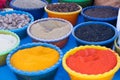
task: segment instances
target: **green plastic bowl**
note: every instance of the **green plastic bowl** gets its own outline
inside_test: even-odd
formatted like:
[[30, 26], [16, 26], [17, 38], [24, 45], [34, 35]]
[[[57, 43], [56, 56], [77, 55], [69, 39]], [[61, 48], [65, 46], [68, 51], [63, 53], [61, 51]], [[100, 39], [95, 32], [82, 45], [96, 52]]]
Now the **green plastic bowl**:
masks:
[[118, 44], [118, 38], [114, 40], [114, 44], [115, 50], [118, 54], [120, 57], [120, 48]]
[[5, 63], [6, 65], [6, 58], [9, 53], [10, 52], [18, 46], [20, 42], [20, 40], [17, 34], [14, 33], [10, 31], [6, 30], [0, 30], [0, 34], [5, 34], [14, 36], [17, 40], [16, 44], [14, 46], [7, 50], [2, 52], [0, 52], [0, 66], [4, 65]]
[[72, 3], [76, 3], [82, 6], [83, 7], [91, 6], [93, 4], [93, 0], [59, 0], [59, 2], [61, 2]]

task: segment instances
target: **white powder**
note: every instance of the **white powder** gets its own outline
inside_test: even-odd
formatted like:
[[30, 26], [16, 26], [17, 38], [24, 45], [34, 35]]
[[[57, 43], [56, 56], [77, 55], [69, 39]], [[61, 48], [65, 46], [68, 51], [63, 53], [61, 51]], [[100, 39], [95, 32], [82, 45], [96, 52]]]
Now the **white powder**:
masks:
[[0, 34], [0, 53], [4, 51], [6, 51], [14, 46], [17, 42], [17, 40], [14, 36], [5, 34]]
[[21, 8], [40, 8], [45, 6], [46, 4], [46, 3], [40, 0], [15, 0], [13, 3], [14, 6]]

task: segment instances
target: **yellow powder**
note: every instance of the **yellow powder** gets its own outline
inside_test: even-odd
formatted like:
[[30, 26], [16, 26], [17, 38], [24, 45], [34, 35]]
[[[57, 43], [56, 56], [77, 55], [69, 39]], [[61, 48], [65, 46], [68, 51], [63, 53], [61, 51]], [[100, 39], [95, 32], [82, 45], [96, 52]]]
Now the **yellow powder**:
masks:
[[11, 58], [11, 63], [15, 68], [25, 71], [34, 71], [43, 70], [52, 66], [59, 60], [59, 53], [55, 50], [51, 48], [40, 46], [36, 46], [38, 47], [29, 48], [17, 51]]

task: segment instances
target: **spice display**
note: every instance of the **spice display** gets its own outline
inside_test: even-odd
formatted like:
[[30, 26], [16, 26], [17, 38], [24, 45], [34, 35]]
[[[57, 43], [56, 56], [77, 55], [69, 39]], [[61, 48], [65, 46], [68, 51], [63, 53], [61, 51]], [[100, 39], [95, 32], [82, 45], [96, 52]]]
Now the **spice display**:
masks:
[[26, 8], [30, 9], [29, 8], [33, 9], [36, 8], [40, 8], [46, 5], [46, 3], [40, 0], [15, 0], [13, 3], [14, 6], [21, 8], [25, 8], [28, 9]]
[[[119, 77], [120, 69], [119, 71], [120, 66], [118, 66], [120, 62], [117, 58], [116, 54], [112, 50], [108, 49], [103, 50], [98, 48], [86, 48], [88, 49], [82, 48], [81, 50], [75, 49], [78, 51], [72, 50], [78, 46], [83, 45], [97, 45], [106, 46], [111, 48], [111, 46], [115, 48], [115, 45], [113, 45], [113, 41], [118, 37], [114, 37], [116, 33], [116, 31], [112, 28], [106, 25], [93, 24], [87, 25], [86, 24], [80, 27], [76, 28], [72, 34], [71, 33], [72, 30], [70, 26], [74, 25], [74, 27], [78, 24], [83, 22], [92, 21], [96, 21], [109, 22], [114, 25], [115, 24], [116, 26], [116, 21], [112, 21], [111, 17], [116, 17], [117, 19], [118, 11], [111, 8], [100, 8], [96, 6], [95, 5], [95, 9], [89, 8], [87, 9], [83, 12], [85, 16], [81, 15], [83, 10], [84, 6], [88, 6], [89, 7], [88, 1], [94, 2], [94, 0], [77, 0], [77, 2], [73, 3], [68, 3], [67, 1], [64, 3], [55, 3], [58, 2], [62, 2], [62, 0], [50, 0], [53, 1], [49, 4], [44, 0], [11, 0], [10, 7], [14, 10], [18, 10], [25, 11], [31, 13], [34, 18], [34, 23], [31, 17], [26, 14], [22, 14], [18, 12], [19, 14], [16, 13], [4, 15], [4, 14], [0, 15], [0, 29], [13, 31], [14, 33], [14, 29], [21, 32], [18, 32], [18, 36], [20, 37], [20, 45], [24, 44], [29, 43], [29, 45], [24, 45], [23, 47], [21, 46], [17, 48], [15, 46], [14, 50], [7, 52], [12, 54], [7, 56], [7, 60], [5, 57], [6, 65], [4, 65], [8, 67], [1, 67], [1, 74], [0, 79], [5, 80], [8, 76], [10, 80], [18, 79], [23, 80], [55, 80], [63, 79], [68, 80], [112, 80], [119, 79]], [[17, 43], [17, 40], [15, 36], [4, 34], [0, 34], [0, 43], [1, 41], [0, 51], [1, 55], [4, 51], [8, 50]], [[61, 55], [57, 49], [52, 49], [55, 47], [49, 48], [49, 46], [32, 45], [33, 42], [48, 43], [54, 44], [55, 45], [59, 48], [61, 48], [64, 53], [71, 49], [71, 50], [70, 55], [66, 55], [65, 61], [62, 57], [67, 54]], [[119, 7], [119, 3], [115, 3], [115, 5], [113, 4], [108, 6], [112, 6]], [[66, 21], [59, 20], [59, 18], [69, 21], [67, 24]], [[102, 2], [106, 4], [105, 5], [111, 0], [104, 0], [107, 2]], [[28, 34], [24, 33], [23, 28], [22, 30], [23, 27], [26, 33], [26, 28]], [[68, 70], [64, 68], [64, 64], [66, 64], [65, 67], [67, 66]], [[47, 21], [48, 16], [50, 18], [57, 18], [55, 19], [48, 19]], [[61, 60], [62, 61], [66, 62], [61, 64]], [[10, 69], [10, 72], [5, 70]], [[5, 10], [5, 8], [4, 8], [0, 10]], [[42, 20], [41, 18], [45, 18], [45, 21], [44, 19]], [[26, 36], [22, 38], [21, 37], [21, 36]], [[103, 42], [109, 42], [107, 43], [103, 44], [105, 43]], [[113, 71], [111, 72], [109, 74], [109, 71]], [[32, 22], [32, 24], [28, 24]], [[19, 33], [23, 33], [19, 35]], [[58, 64], [57, 62], [59, 62], [59, 66]], [[117, 71], [117, 75], [115, 74]], [[16, 35], [17, 33], [15, 30]], [[43, 12], [46, 11], [46, 13]]]
[[110, 51], [112, 50], [106, 49], [105, 50], [90, 48], [85, 48], [87, 49], [82, 49], [77, 51], [72, 55], [67, 58], [66, 62], [69, 67], [73, 70], [80, 73], [85, 74], [101, 74], [109, 71], [115, 67], [117, 63], [117, 60], [115, 55], [114, 52]]
[[52, 66], [57, 63], [57, 62], [59, 58], [59, 53], [55, 50], [51, 48], [42, 46], [37, 46], [35, 47], [23, 49], [18, 51], [14, 54], [13, 55], [11, 58], [11, 64], [16, 68], [20, 70], [27, 71], [34, 71], [43, 70]]
[[59, 4], [51, 4], [47, 5], [47, 9], [52, 11], [61, 12], [71, 12], [79, 10], [80, 8], [77, 4], [73, 3], [61, 3]]
[[0, 53], [1, 53], [10, 49], [17, 43], [17, 40], [14, 36], [6, 34], [0, 34], [0, 46], [1, 44], [0, 49]]
[[58, 39], [64, 36], [71, 31], [71, 28], [69, 24], [63, 21], [51, 19], [47, 20], [45, 20], [32, 24], [30, 29], [30, 33], [34, 36], [41, 39], [47, 40], [51, 40]]
[[91, 25], [88, 25], [77, 28], [75, 32], [75, 37], [76, 35], [79, 39], [92, 42], [97, 42], [107, 40], [113, 37], [115, 33], [113, 29], [112, 31], [112, 28], [107, 27], [103, 25], [93, 24], [89, 24]]
[[12, 14], [7, 14], [4, 16], [0, 15], [0, 29], [9, 29], [7, 30], [20, 28], [22, 27], [29, 23], [30, 19], [27, 15], [23, 14], [18, 14], [14, 13]]
[[118, 15], [118, 10], [117, 10], [110, 8], [91, 8], [93, 9], [89, 9], [84, 12], [84, 14], [88, 15], [87, 16], [99, 18], [107, 18], [114, 17]]

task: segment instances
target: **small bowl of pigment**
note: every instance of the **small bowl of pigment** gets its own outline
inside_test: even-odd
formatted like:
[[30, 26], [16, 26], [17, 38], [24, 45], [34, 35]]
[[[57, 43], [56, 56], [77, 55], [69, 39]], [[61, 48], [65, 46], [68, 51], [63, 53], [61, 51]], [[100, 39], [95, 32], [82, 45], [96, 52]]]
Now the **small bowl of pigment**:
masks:
[[9, 11], [4, 11], [0, 12], [0, 29], [7, 30], [9, 30], [17, 34], [20, 38], [21, 39], [25, 38], [27, 35], [27, 28], [30, 23], [34, 21], [34, 19], [32, 15], [30, 13], [22, 11], [11, 10]]
[[6, 58], [9, 53], [19, 45], [20, 41], [19, 37], [17, 37], [19, 36], [14, 33], [10, 31], [6, 30], [0, 30], [0, 46], [1, 44], [0, 49], [0, 66], [5, 64], [6, 62]]
[[44, 8], [48, 15], [48, 17], [61, 18], [69, 21], [73, 24], [71, 25], [76, 25], [79, 14], [81, 12], [82, 8], [81, 6], [75, 3], [52, 3], [54, 4], [49, 4], [46, 6]]
[[72, 34], [76, 40], [77, 44], [80, 45], [97, 45], [106, 46], [112, 48], [114, 43], [114, 41], [117, 37], [118, 33], [116, 28], [112, 25], [108, 23], [104, 22], [100, 22], [92, 21], [90, 22], [84, 22], [79, 24], [75, 26], [72, 32]]
[[118, 13], [118, 8], [107, 6], [90, 6], [83, 8], [83, 10], [81, 11], [81, 15], [84, 17], [84, 21], [96, 21], [107, 22], [115, 26], [116, 26], [116, 24]]
[[12, 0], [10, 3], [10, 7], [14, 9], [14, 10], [18, 10], [28, 12], [31, 14], [33, 15], [31, 16], [33, 16], [35, 20], [39, 19], [43, 17], [45, 11], [44, 10], [44, 6], [45, 6], [49, 3], [45, 0]]
[[54, 77], [57, 71], [57, 70], [61, 63], [63, 55], [62, 51], [56, 46], [51, 44], [45, 43], [30, 43], [22, 45], [15, 49], [8, 55], [6, 60], [7, 62], [8, 67], [16, 74], [18, 79], [21, 80], [54, 80]]
[[69, 80], [112, 80], [115, 74], [119, 69], [120, 61], [119, 57], [117, 53], [111, 49], [103, 46], [89, 45], [84, 45], [86, 46], [82, 46], [76, 47], [70, 50], [66, 53], [65, 54], [63, 58], [62, 63], [63, 67], [65, 70], [69, 75], [71, 79]]
[[69, 38], [69, 36], [71, 33], [73, 28], [72, 24], [68, 21], [63, 19], [57, 18], [45, 18], [37, 20], [30, 24], [30, 25], [27, 30], [28, 35], [34, 40], [32, 41], [41, 42], [45, 42], [53, 44], [61, 48], [64, 47], [67, 42]]

